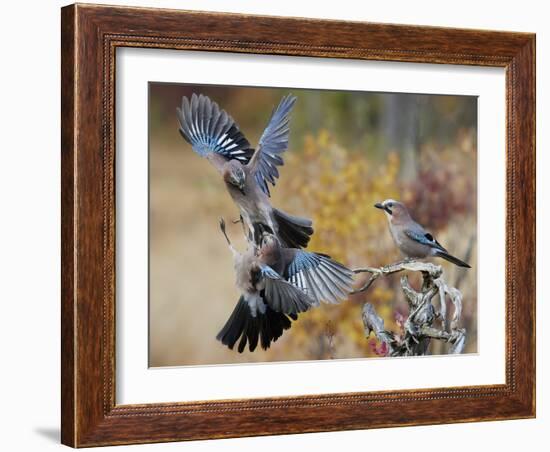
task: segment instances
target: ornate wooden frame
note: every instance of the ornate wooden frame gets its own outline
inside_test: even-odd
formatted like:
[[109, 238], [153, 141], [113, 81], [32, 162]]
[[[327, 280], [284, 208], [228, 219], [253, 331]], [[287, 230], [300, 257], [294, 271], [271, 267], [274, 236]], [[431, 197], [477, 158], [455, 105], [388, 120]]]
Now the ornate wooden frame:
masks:
[[[62, 8], [62, 404], [62, 442], [74, 447], [370, 428], [534, 417], [535, 413], [535, 36], [531, 34], [320, 20], [85, 5], [76, 4]], [[307, 56], [504, 67], [506, 71], [506, 194], [506, 383], [502, 385], [443, 388], [189, 403], [172, 403], [122, 406], [115, 404], [115, 175], [114, 170], [115, 148], [114, 121], [115, 51], [116, 47], [141, 47]]]

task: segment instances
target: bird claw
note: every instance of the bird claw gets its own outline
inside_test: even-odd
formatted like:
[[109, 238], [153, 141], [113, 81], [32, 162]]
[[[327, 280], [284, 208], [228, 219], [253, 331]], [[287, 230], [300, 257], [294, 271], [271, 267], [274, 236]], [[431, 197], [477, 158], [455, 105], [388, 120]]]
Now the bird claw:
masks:
[[232, 221], [233, 224], [237, 224], [242, 222], [243, 221], [241, 216], [239, 219], [235, 220]]
[[231, 247], [231, 242], [226, 232], [226, 225], [225, 220], [221, 217], [219, 221], [219, 224], [221, 231], [223, 234], [226, 240], [228, 245]]

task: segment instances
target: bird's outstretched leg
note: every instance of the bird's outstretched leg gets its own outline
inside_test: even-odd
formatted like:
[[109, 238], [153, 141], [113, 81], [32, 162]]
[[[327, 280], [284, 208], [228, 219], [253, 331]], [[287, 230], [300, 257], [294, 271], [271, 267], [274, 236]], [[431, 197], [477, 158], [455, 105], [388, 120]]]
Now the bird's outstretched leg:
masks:
[[231, 246], [231, 243], [226, 232], [226, 228], [225, 221], [222, 217], [220, 217], [219, 222], [220, 229], [226, 240], [229, 246]]
[[222, 232], [224, 236], [231, 251], [234, 256], [239, 254], [238, 252], [233, 246], [226, 232], [226, 226], [224, 218], [220, 218], [219, 225]]

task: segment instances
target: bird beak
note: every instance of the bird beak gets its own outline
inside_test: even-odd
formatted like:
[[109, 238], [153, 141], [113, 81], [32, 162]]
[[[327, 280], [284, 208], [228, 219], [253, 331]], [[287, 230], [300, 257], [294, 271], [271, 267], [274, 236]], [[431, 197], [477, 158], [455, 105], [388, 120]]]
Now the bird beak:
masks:
[[245, 193], [246, 178], [244, 173], [241, 173], [237, 179], [237, 186], [240, 192], [244, 195]]
[[383, 210], [391, 215], [392, 213], [392, 211], [381, 203], [377, 203], [373, 206], [379, 209]]

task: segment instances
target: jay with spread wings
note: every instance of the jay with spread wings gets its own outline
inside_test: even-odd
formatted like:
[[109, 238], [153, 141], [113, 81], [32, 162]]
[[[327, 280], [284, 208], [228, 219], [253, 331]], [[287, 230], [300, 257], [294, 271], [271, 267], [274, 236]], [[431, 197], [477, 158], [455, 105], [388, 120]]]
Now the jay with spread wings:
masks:
[[274, 186], [279, 175], [277, 167], [284, 164], [282, 154], [288, 149], [289, 131], [289, 116], [297, 98], [291, 95], [284, 96], [272, 114], [270, 120], [259, 141], [258, 148], [254, 150], [233, 119], [213, 101], [206, 96], [193, 94], [190, 100], [183, 96], [181, 108], [177, 109], [181, 135], [200, 156], [207, 158], [222, 176], [228, 192], [238, 207], [249, 242], [258, 244], [264, 231], [274, 234], [284, 246], [294, 248], [306, 248], [313, 231], [312, 223], [309, 219], [293, 216], [271, 206], [268, 183]]
[[259, 343], [263, 349], [269, 348], [291, 325], [291, 320], [296, 320], [299, 313], [306, 311], [322, 302], [336, 303], [347, 298], [352, 289], [353, 279], [353, 271], [326, 255], [293, 248], [282, 248], [278, 238], [264, 231], [259, 246], [249, 244], [245, 253], [239, 253], [232, 245], [225, 231], [225, 224], [222, 218], [219, 224], [233, 255], [236, 277], [236, 284], [241, 293], [237, 306], [217, 336], [222, 343], [232, 349], [239, 340], [238, 352], [242, 354], [248, 342], [250, 352], [254, 351]]

